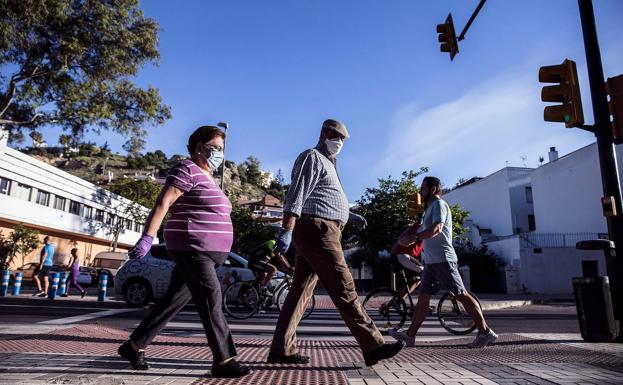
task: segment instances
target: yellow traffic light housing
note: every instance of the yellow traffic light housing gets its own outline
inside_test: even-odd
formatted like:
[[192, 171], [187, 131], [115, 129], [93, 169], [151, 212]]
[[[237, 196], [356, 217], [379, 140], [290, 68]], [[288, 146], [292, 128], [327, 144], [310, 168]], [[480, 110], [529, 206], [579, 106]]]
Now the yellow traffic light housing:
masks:
[[451, 12], [446, 19], [445, 24], [438, 24], [436, 28], [437, 33], [439, 33], [438, 40], [441, 43], [440, 48], [440, 52], [449, 52], [451, 60], [451, 62], [459, 50], [458, 47], [458, 43], [451, 14]]
[[606, 82], [606, 91], [609, 97], [609, 110], [611, 117], [611, 128], [615, 143], [619, 144], [623, 143], [623, 75], [620, 75], [613, 78], [608, 78]]
[[554, 122], [564, 122], [567, 128], [572, 128], [583, 124], [584, 120], [576, 65], [574, 61], [566, 59], [561, 65], [544, 66], [539, 69], [539, 82], [546, 83], [559, 83], [558, 85], [546, 86], [542, 88], [541, 99], [545, 102], [561, 102], [562, 104], [544, 107], [544, 120]]

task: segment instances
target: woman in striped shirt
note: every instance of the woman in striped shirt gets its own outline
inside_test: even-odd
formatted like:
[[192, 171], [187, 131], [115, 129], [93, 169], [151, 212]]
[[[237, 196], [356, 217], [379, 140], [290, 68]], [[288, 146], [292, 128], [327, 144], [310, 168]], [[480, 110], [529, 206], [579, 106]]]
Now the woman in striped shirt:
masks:
[[189, 137], [188, 148], [191, 158], [181, 162], [171, 169], [156, 204], [147, 219], [144, 233], [133, 249], [129, 252], [130, 258], [143, 258], [150, 249], [154, 236], [168, 211], [171, 215], [163, 231], [168, 253], [176, 263], [167, 292], [158, 302], [118, 351], [121, 356], [129, 360], [135, 370], [145, 370], [149, 368], [144, 356], [144, 350], [166, 324], [192, 299], [201, 318], [213, 357], [211, 373], [213, 377], [237, 378], [250, 373], [250, 368], [241, 365], [235, 360], [236, 350], [228, 325], [222, 311], [222, 297], [220, 285], [215, 269], [226, 260], [233, 241], [233, 228], [230, 217], [232, 207], [230, 201], [213, 179], [212, 174], [222, 164], [225, 133], [215, 126], [202, 126]]

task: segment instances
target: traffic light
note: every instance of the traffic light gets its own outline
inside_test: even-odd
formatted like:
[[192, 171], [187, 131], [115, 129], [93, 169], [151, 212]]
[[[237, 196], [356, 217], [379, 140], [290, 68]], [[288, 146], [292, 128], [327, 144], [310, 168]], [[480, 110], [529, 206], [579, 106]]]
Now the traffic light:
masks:
[[449, 52], [452, 61], [454, 57], [458, 52], [458, 44], [453, 22], [451, 14], [449, 14], [444, 24], [438, 24], [436, 28], [437, 33], [439, 33], [438, 40], [441, 43], [440, 48], [440, 52]]
[[608, 78], [606, 82], [606, 91], [609, 96], [609, 110], [611, 117], [611, 127], [615, 143], [619, 144], [623, 143], [623, 75], [620, 75], [613, 78]]
[[416, 217], [424, 212], [424, 204], [423, 206], [421, 195], [417, 192], [414, 193], [409, 195], [407, 203], [408, 210], [408, 214], [412, 217]]
[[539, 69], [539, 82], [548, 83], [559, 83], [558, 85], [546, 86], [542, 88], [541, 99], [545, 102], [562, 102], [562, 104], [544, 107], [544, 120], [554, 122], [565, 122], [566, 128], [571, 128], [583, 124], [584, 120], [576, 66], [575, 62], [571, 60], [566, 59], [561, 65], [544, 66]]

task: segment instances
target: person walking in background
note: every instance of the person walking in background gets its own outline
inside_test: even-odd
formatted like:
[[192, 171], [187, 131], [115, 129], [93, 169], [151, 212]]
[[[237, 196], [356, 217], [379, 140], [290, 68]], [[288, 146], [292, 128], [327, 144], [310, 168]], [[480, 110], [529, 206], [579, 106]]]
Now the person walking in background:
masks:
[[290, 187], [285, 200], [283, 225], [277, 237], [277, 243], [274, 250], [277, 255], [287, 251], [293, 238], [297, 251], [293, 281], [278, 319], [268, 358], [268, 363], [294, 364], [309, 363], [309, 357], [298, 354], [296, 346], [296, 329], [319, 278], [329, 295], [362, 350], [366, 365], [374, 365], [380, 360], [392, 357], [398, 353], [405, 344], [401, 341], [391, 344], [385, 344], [383, 337], [359, 302], [353, 279], [345, 260], [340, 241], [343, 227], [349, 220], [362, 230], [368, 224], [362, 216], [350, 212], [348, 200], [344, 192], [336, 169], [336, 157], [342, 148], [343, 142], [349, 135], [345, 125], [331, 118], [323, 123], [319, 141], [316, 147], [302, 152], [296, 160], [292, 171]]
[[420, 290], [411, 325], [408, 329], [390, 330], [390, 335], [400, 341], [404, 341], [407, 346], [415, 346], [415, 338], [416, 334], [427, 315], [431, 296], [435, 294], [438, 289], [437, 282], [450, 291], [464, 307], [477, 326], [479, 331], [474, 341], [468, 345], [472, 348], [484, 347], [496, 341], [498, 337], [488, 326], [484, 319], [481, 308], [473, 297], [466, 291], [459, 272], [457, 263], [458, 259], [452, 243], [452, 216], [449, 206], [441, 197], [441, 183], [439, 179], [428, 175], [422, 181], [420, 193], [426, 206], [421, 225], [416, 232], [404, 233], [398, 242], [403, 246], [408, 246], [423, 240], [423, 268]]
[[213, 357], [211, 373], [213, 377], [237, 378], [249, 374], [251, 370], [234, 359], [237, 353], [229, 327], [223, 313], [221, 287], [215, 269], [226, 261], [233, 242], [233, 228], [230, 215], [233, 206], [211, 175], [223, 162], [225, 133], [215, 126], [201, 126], [190, 135], [187, 148], [192, 158], [180, 162], [170, 170], [163, 188], [146, 222], [143, 235], [129, 253], [130, 258], [143, 258], [150, 249], [157, 231], [167, 213], [171, 214], [164, 231], [164, 235], [167, 251], [176, 264], [167, 291], [150, 312], [118, 350], [120, 356], [129, 360], [135, 370], [146, 370], [150, 367], [145, 358], [144, 350], [174, 316], [192, 299], [200, 316]]
[[[44, 245], [40, 253], [40, 258], [39, 265], [33, 273], [33, 280], [37, 288], [37, 292], [32, 295], [34, 296], [44, 297], [47, 296], [49, 286], [49, 274], [53, 265], [53, 258], [55, 251], [55, 245], [51, 241], [51, 236], [44, 236]], [[43, 287], [42, 289], [41, 278], [43, 278]]]
[[70, 254], [71, 252], [71, 257], [69, 265], [70, 270], [70, 274], [66, 282], [66, 289], [65, 293], [60, 296], [63, 297], [67, 297], [70, 289], [72, 285], [78, 289], [81, 294], [81, 298], [84, 298], [87, 293], [87, 291], [80, 286], [78, 282], [78, 278], [81, 264], [81, 260], [78, 254], [78, 248], [72, 248]]

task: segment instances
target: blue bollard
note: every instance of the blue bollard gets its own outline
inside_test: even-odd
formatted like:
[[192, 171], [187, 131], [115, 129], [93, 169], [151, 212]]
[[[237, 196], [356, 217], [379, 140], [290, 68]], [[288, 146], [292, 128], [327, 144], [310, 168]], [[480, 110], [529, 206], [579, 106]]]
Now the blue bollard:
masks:
[[22, 285], [23, 273], [21, 272], [16, 272], [14, 282], [13, 288], [12, 295], [16, 296], [20, 294], [21, 286]]
[[66, 272], [62, 272], [59, 285], [58, 295], [65, 295], [67, 291], [66, 284], [67, 279], [68, 277], [68, 273]]
[[54, 272], [52, 278], [53, 276], [48, 292], [48, 298], [52, 300], [54, 300], [56, 297], [58, 293], [59, 284], [60, 278], [60, 273], [58, 272]]
[[108, 275], [106, 272], [102, 272], [100, 276], [99, 285], [98, 297], [98, 301], [104, 301], [106, 300], [107, 288]]
[[9, 283], [10, 279], [10, 271], [8, 270], [3, 270], [2, 273], [2, 280], [0, 290], [0, 296], [6, 296], [8, 292]]

